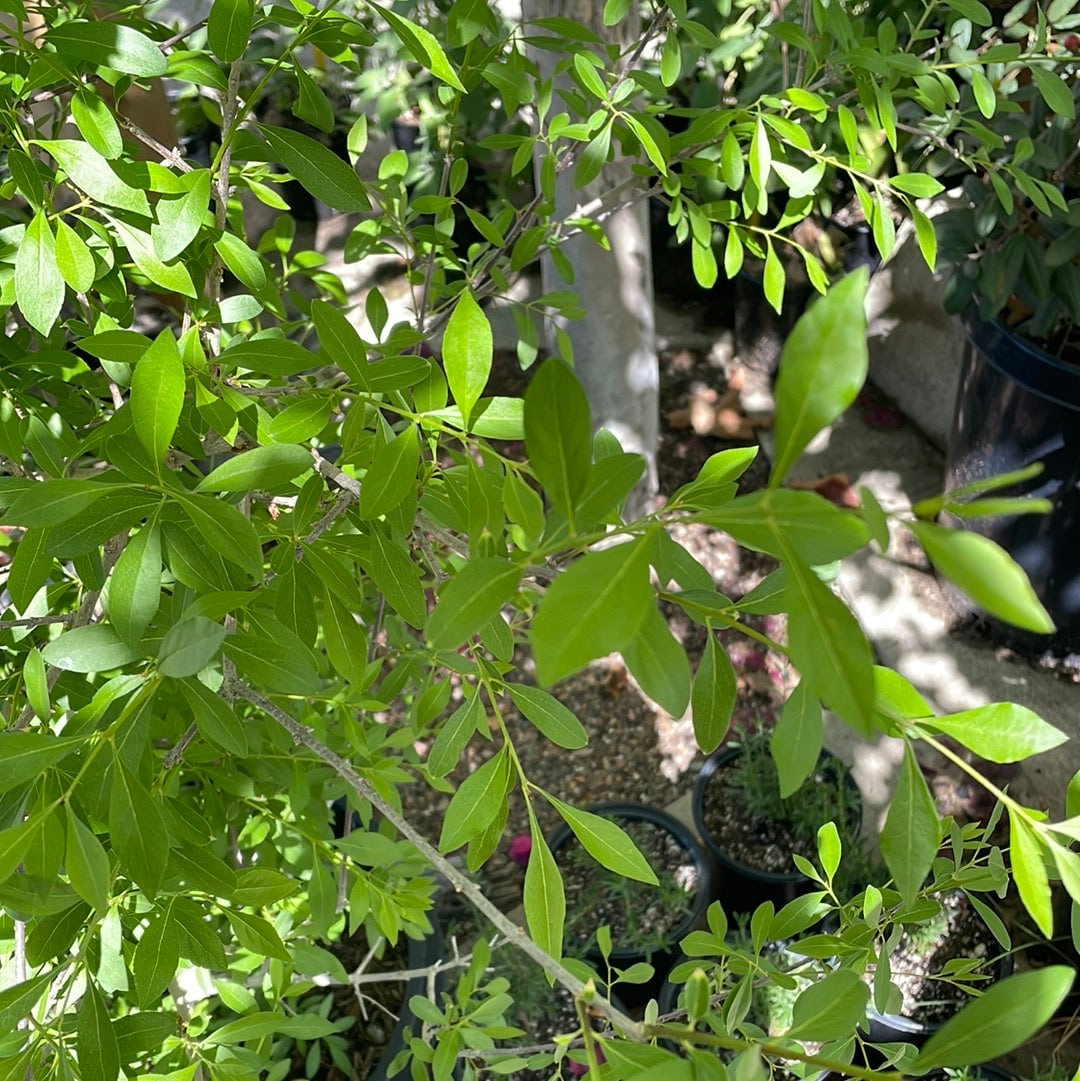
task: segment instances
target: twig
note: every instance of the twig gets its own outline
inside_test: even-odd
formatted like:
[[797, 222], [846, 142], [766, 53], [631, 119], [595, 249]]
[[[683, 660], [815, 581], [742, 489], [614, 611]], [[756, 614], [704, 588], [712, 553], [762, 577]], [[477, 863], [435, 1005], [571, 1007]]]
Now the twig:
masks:
[[36, 627], [45, 625], [70, 623], [75, 617], [73, 613], [36, 617], [28, 617], [9, 620], [0, 620], [0, 630], [24, 627]]
[[193, 167], [182, 157], [178, 147], [170, 148], [145, 131], [138, 125], [123, 115], [117, 115], [117, 121], [140, 142], [160, 155], [164, 164], [170, 165], [185, 173], [193, 171]]
[[171, 770], [177, 765], [188, 747], [197, 734], [197, 725], [193, 722], [173, 747], [163, 758], [162, 766], [165, 771]]
[[427, 966], [420, 968], [400, 970], [388, 972], [360, 972], [350, 975], [350, 983], [356, 986], [369, 983], [398, 981], [404, 982], [417, 978], [422, 978], [426, 980], [443, 972], [456, 968], [467, 967], [471, 962], [471, 954], [448, 960], [438, 960]]
[[342, 471], [333, 463], [322, 457], [317, 451], [312, 451], [316, 471], [335, 482], [343, 489], [354, 497], [358, 499], [360, 494], [360, 486], [359, 482]]
[[[298, 744], [305, 746], [339, 775], [361, 799], [366, 800], [404, 836], [496, 929], [574, 996], [582, 996], [586, 991], [585, 984], [539, 946], [488, 899], [472, 880], [447, 859], [358, 773], [351, 764], [323, 743], [310, 731], [273, 702], [240, 681], [232, 681], [226, 688], [226, 693], [250, 702], [282, 726]], [[624, 1036], [639, 1042], [644, 1039], [642, 1026], [632, 1020], [603, 997], [596, 995], [592, 1004]]]

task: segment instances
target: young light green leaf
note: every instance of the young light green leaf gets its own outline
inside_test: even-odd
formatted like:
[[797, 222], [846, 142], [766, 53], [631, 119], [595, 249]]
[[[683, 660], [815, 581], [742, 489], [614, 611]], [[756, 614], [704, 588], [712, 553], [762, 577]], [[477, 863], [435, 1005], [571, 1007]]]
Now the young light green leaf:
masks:
[[[177, 197], [159, 199], [155, 208], [157, 223], [151, 230], [155, 252], [164, 263], [175, 259], [187, 249], [198, 234], [209, 208], [211, 178], [210, 169], [200, 169], [185, 177], [185, 183], [189, 185], [188, 190]], [[251, 286], [245, 275], [244, 284]]]
[[70, 803], [65, 803], [67, 833], [64, 863], [72, 886], [99, 914], [104, 914], [108, 907], [111, 870], [108, 855], [95, 834], [75, 815]]
[[1021, 812], [1011, 809], [1009, 814], [1010, 834], [1010, 860], [1013, 877], [1020, 899], [1046, 938], [1051, 938], [1053, 934], [1053, 921], [1052, 900], [1044, 856], [1044, 845], [1039, 836]]
[[835, 822], [829, 821], [820, 826], [817, 832], [817, 845], [818, 857], [826, 877], [831, 881], [835, 875], [839, 867], [842, 855], [842, 843]]
[[410, 423], [390, 441], [377, 449], [361, 485], [359, 508], [360, 518], [375, 519], [387, 514], [404, 501], [416, 489], [420, 450], [417, 424]]
[[433, 649], [455, 649], [477, 631], [506, 604], [511, 600], [516, 592], [521, 573], [519, 566], [505, 560], [492, 558], [479, 558], [469, 562], [440, 590], [438, 603], [427, 619], [426, 636]]
[[273, 153], [305, 189], [332, 208], [345, 212], [366, 211], [370, 205], [365, 186], [353, 168], [321, 143], [311, 137], [284, 128], [259, 125], [259, 130], [266, 139]]
[[526, 871], [523, 894], [524, 909], [530, 937], [549, 955], [558, 958], [562, 957], [562, 946], [566, 912], [565, 895], [562, 879], [549, 847], [530, 810], [532, 846]]
[[194, 490], [201, 492], [245, 492], [255, 489], [276, 493], [289, 490], [297, 477], [312, 468], [313, 460], [310, 451], [296, 445], [277, 443], [257, 447], [229, 458], [204, 478]]
[[774, 727], [770, 742], [770, 749], [778, 771], [781, 798], [787, 798], [798, 790], [810, 775], [817, 763], [822, 749], [823, 733], [823, 715], [820, 702], [809, 692], [807, 682], [801, 681], [786, 701]]
[[23, 666], [23, 680], [27, 701], [39, 719], [47, 723], [51, 716], [51, 707], [46, 665], [38, 649], [34, 648], [28, 651]]
[[492, 330], [487, 318], [470, 291], [465, 290], [460, 296], [446, 327], [442, 346], [444, 368], [451, 392], [467, 425], [470, 416], [485, 387], [491, 370], [493, 345]]
[[881, 835], [881, 852], [903, 898], [910, 900], [921, 887], [939, 847], [941, 828], [936, 806], [910, 744], [905, 742], [904, 756], [897, 782], [897, 786]]
[[1076, 973], [1071, 967], [1057, 965], [1022, 972], [993, 983], [930, 1037], [910, 1067], [910, 1071], [921, 1075], [939, 1066], [957, 1067], [988, 1061], [1017, 1048], [1041, 1029], [1054, 1014], [1072, 987]]
[[178, 423], [184, 400], [185, 378], [184, 366], [172, 331], [166, 327], [139, 359], [132, 374], [130, 406], [135, 433], [156, 466], [160, 466], [169, 448]]
[[725, 650], [710, 631], [693, 684], [691, 699], [691, 707], [695, 738], [699, 748], [705, 754], [711, 753], [722, 741], [728, 729], [736, 699], [737, 683], [734, 668]]
[[111, 217], [110, 221], [117, 235], [121, 238], [137, 270], [160, 289], [192, 298], [197, 296], [198, 292], [185, 262], [181, 260], [167, 262], [161, 259], [156, 250], [152, 225], [149, 232], [131, 227], [118, 217]]
[[195, 675], [208, 665], [217, 655], [227, 634], [225, 627], [220, 624], [202, 616], [195, 616], [182, 620], [171, 627], [162, 639], [158, 654], [158, 671], [168, 678], [183, 678]]
[[57, 264], [55, 241], [44, 209], [39, 209], [27, 226], [22, 241], [15, 254], [14, 296], [27, 323], [41, 334], [48, 335], [59, 317], [65, 294], [65, 283]]
[[159, 1003], [162, 993], [172, 980], [179, 964], [180, 935], [176, 921], [171, 918], [171, 906], [164, 913], [158, 912], [151, 916], [149, 923], [138, 942], [131, 960], [131, 968], [135, 985], [136, 1001], [145, 1008]]
[[587, 554], [556, 578], [543, 599], [533, 622], [532, 642], [539, 681], [546, 686], [555, 683], [583, 667], [591, 660], [622, 648], [636, 632], [653, 606], [653, 593], [649, 580], [649, 554], [647, 537], [606, 550]]
[[1003, 549], [990, 539], [962, 529], [949, 529], [926, 522], [911, 521], [906, 523], [938, 571], [956, 585], [989, 614], [1021, 628], [1042, 634], [1052, 633], [1055, 628], [1051, 618], [1036, 595], [1024, 571]]
[[43, 140], [39, 143], [56, 161], [72, 182], [95, 202], [125, 210], [145, 218], [150, 216], [149, 202], [144, 192], [125, 183], [103, 156], [88, 143], [80, 140]]
[[549, 800], [570, 828], [587, 852], [603, 866], [614, 873], [656, 887], [659, 883], [654, 871], [628, 835], [612, 818], [574, 808], [549, 795]]
[[446, 810], [439, 842], [440, 852], [451, 852], [481, 833], [504, 805], [511, 786], [510, 759], [504, 746], [496, 754], [467, 777], [458, 788]]
[[80, 1075], [86, 1081], [115, 1081], [120, 1071], [120, 1059], [118, 1043], [108, 1009], [95, 982], [91, 980], [87, 984], [77, 1012], [75, 1049], [78, 1056]]
[[207, 41], [213, 54], [222, 62], [231, 63], [243, 57], [252, 28], [254, 9], [253, 0], [213, 0], [207, 24]]
[[691, 671], [685, 651], [672, 635], [666, 620], [653, 605], [649, 605], [636, 631], [620, 648], [625, 663], [639, 685], [646, 694], [673, 717], [681, 717], [689, 705], [691, 690]]
[[158, 609], [161, 593], [162, 558], [161, 535], [155, 518], [130, 538], [111, 573], [108, 595], [108, 613], [110, 621], [122, 640], [133, 648], [137, 648], [146, 630]]
[[42, 658], [53, 667], [68, 671], [87, 673], [104, 671], [130, 663], [137, 658], [137, 653], [123, 641], [112, 627], [102, 624], [94, 624], [65, 631], [46, 645], [42, 651]]
[[864, 1018], [869, 992], [868, 986], [854, 970], [842, 968], [830, 973], [803, 990], [792, 1006], [792, 1025], [784, 1038], [797, 1038], [823, 1042], [834, 1039], [841, 1039], [853, 1032]]
[[123, 150], [123, 141], [119, 127], [109, 107], [101, 97], [92, 87], [85, 85], [72, 96], [70, 105], [73, 119], [81, 134], [88, 144], [106, 159], [114, 159], [120, 156]]
[[786, 273], [783, 265], [770, 238], [767, 246], [762, 281], [763, 292], [766, 300], [778, 315], [782, 312], [786, 280]]
[[779, 486], [804, 448], [821, 429], [835, 420], [853, 402], [865, 379], [868, 363], [863, 303], [868, 281], [865, 268], [860, 268], [833, 287], [826, 296], [818, 299], [798, 321], [785, 343], [776, 384], [776, 452], [769, 482], [771, 487]]
[[993, 703], [958, 713], [933, 718], [924, 722], [924, 726], [943, 732], [983, 758], [999, 763], [1016, 762], [1050, 750], [1068, 741], [1068, 736], [1045, 721], [1030, 709], [1013, 703]]
[[56, 233], [55, 240], [55, 250], [57, 266], [66, 284], [79, 293], [84, 293], [91, 288], [96, 276], [96, 265], [89, 248], [83, 239], [59, 217], [55, 222]]
[[588, 744], [588, 733], [575, 715], [555, 697], [542, 689], [523, 684], [508, 683], [507, 690], [516, 707], [537, 729], [557, 746], [570, 750], [582, 748]]
[[[711, 245], [707, 243], [700, 243], [697, 239], [692, 239], [691, 246], [691, 262], [695, 280], [702, 289], [711, 289], [715, 284], [718, 278], [718, 266], [715, 254]], [[729, 229], [729, 239], [732, 234]]]

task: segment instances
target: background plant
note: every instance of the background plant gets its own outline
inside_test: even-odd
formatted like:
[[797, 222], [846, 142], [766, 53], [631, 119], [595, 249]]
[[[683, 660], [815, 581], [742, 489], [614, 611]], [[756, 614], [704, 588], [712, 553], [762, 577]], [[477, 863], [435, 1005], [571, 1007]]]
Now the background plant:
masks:
[[[427, 933], [435, 867], [544, 972], [612, 1020], [619, 1037], [603, 1040], [607, 1074], [630, 1078], [664, 1061], [682, 1079], [687, 1066], [642, 1040], [660, 1030], [628, 1019], [561, 962], [565, 896], [533, 804], [549, 802], [604, 867], [643, 881], [650, 872], [620, 829], [531, 785], [500, 717], [505, 696], [558, 747], [579, 747], [585, 729], [545, 688], [614, 649], [652, 698], [677, 715], [691, 702], [701, 749], [715, 748], [731, 716], [733, 677], [712, 629], [737, 626], [764, 595], [733, 605], [666, 532], [674, 521], [703, 522], [781, 561], [768, 585], [790, 617], [786, 650], [803, 679], [773, 743], [783, 778], [806, 776], [818, 758], [822, 703], [863, 732], [900, 736], [908, 746], [882, 842], [889, 875], [879, 906], [914, 903], [947, 836], [911, 750], [921, 740], [957, 761], [944, 734], [991, 761], [1023, 759], [1065, 739], [1030, 712], [1004, 704], [938, 718], [897, 675], [874, 668], [866, 637], [814, 569], [886, 539], [887, 517], [867, 493], [857, 513], [781, 485], [807, 441], [852, 402], [866, 372], [861, 273], [840, 282], [793, 333], [777, 387], [777, 453], [766, 490], [736, 494], [753, 450], [720, 453], [659, 511], [625, 523], [618, 514], [643, 465], [590, 423], [588, 404], [564, 358], [544, 361], [522, 401], [485, 397], [493, 346], [480, 301], [574, 232], [602, 239], [605, 202], [557, 219], [550, 191], [560, 169], [585, 184], [617, 145], [635, 160], [635, 180], [612, 200], [662, 189], [689, 234], [698, 279], [714, 281], [713, 225], [726, 228], [725, 268], [733, 274], [745, 248], [765, 258], [765, 292], [778, 299], [776, 247], [829, 166], [847, 174], [887, 254], [893, 198], [912, 210], [926, 255], [934, 242], [912, 200], [937, 188], [926, 175], [868, 178], [847, 115], [892, 131], [888, 103], [948, 62], [916, 32], [911, 54], [835, 6], [812, 5], [801, 88], [687, 116], [686, 131], [670, 137], [659, 123], [675, 64], [655, 76], [597, 41], [558, 19], [507, 31], [470, 0], [449, 6], [444, 37], [386, 5], [298, 10], [215, 0], [203, 44], [192, 28], [165, 28], [137, 9], [100, 17], [85, 5], [8, 6], [2, 89], [4, 229], [0, 229], [0, 447], [7, 572], [2, 623], [4, 728], [0, 735], [0, 892], [4, 984], [0, 998], [0, 1060], [6, 1072], [114, 1081], [119, 1073], [237, 1081], [271, 1070], [275, 1039], [332, 1039], [335, 1021], [297, 1008], [297, 995], [315, 979], [340, 979], [320, 943], [362, 923], [372, 941]], [[294, 87], [293, 113], [325, 132], [328, 82], [360, 68], [376, 29], [431, 75], [449, 127], [437, 195], [412, 198], [405, 152], [389, 151], [367, 181], [318, 138], [258, 110], [277, 80]], [[260, 238], [245, 229], [244, 197], [278, 207], [289, 175], [326, 208], [359, 215], [345, 253], [405, 252], [416, 319], [392, 325], [380, 290], [368, 292], [364, 337], [344, 317], [342, 283], [295, 243], [287, 221]], [[479, 211], [459, 199], [471, 168], [453, 134], [464, 95], [496, 91], [508, 116], [530, 103], [537, 128], [485, 140], [523, 173], [537, 144], [547, 150], [532, 202]], [[987, 541], [908, 521], [934, 563], [994, 614], [1040, 631], [1047, 620], [1016, 567]], [[993, 787], [1010, 818], [1012, 880], [1040, 929], [1049, 932], [1051, 872], [1080, 900], [1076, 815], [1056, 824]], [[512, 791], [524, 796], [533, 830], [522, 934], [445, 855], [460, 849], [474, 871], [499, 845]], [[430, 1009], [409, 1070], [446, 1079], [466, 1049], [483, 1049], [509, 992], [500, 985], [478, 1008]], [[217, 127], [206, 162], [176, 154], [136, 120], [138, 88], [160, 91], [164, 78], [197, 98]], [[471, 739], [494, 732], [495, 753], [453, 792], [440, 839], [424, 838], [399, 812], [402, 785], [445, 781]], [[1052, 967], [984, 1002], [1034, 1028], [1066, 991], [1066, 973]], [[553, 309], [572, 316], [588, 292], [570, 284], [521, 313], [522, 359], [535, 360], [538, 324]], [[975, 1011], [915, 1060], [920, 1068], [984, 1052]], [[663, 598], [711, 630], [695, 674], [658, 613]], [[851, 950], [850, 982], [881, 916], [872, 893], [844, 912], [863, 951]], [[840, 123], [846, 154], [827, 160], [799, 122], [826, 113]], [[553, 50], [573, 87], [559, 96], [537, 76], [527, 48]], [[650, 12], [646, 45], [677, 27], [700, 35], [680, 2]], [[850, 994], [806, 1030], [816, 1040], [856, 1019]], [[510, 680], [520, 641], [530, 645], [541, 687]], [[757, 220], [776, 181], [788, 192], [786, 216], [773, 227]], [[328, 806], [345, 795], [359, 828], [335, 837]], [[730, 197], [697, 201], [697, 175], [721, 179]], [[251, 52], [252, 40], [285, 26], [280, 53]], [[359, 118], [347, 132], [346, 155], [363, 154], [367, 125]], [[839, 863], [838, 844], [819, 854], [825, 893]], [[699, 1036], [747, 1049], [719, 1020]], [[826, 99], [815, 87], [827, 68], [848, 88]], [[307, 70], [309, 46], [326, 60], [325, 79]], [[461, 212], [482, 239], [457, 244]], [[586, 1055], [598, 1074], [597, 1044], [583, 1022]], [[441, 365], [422, 345], [441, 327]], [[1026, 1031], [999, 1026], [1000, 1040], [1019, 1043]], [[766, 910], [761, 934], [783, 930]], [[1008, 1008], [1040, 998], [1040, 1013]], [[524, 440], [525, 462], [503, 442]]]

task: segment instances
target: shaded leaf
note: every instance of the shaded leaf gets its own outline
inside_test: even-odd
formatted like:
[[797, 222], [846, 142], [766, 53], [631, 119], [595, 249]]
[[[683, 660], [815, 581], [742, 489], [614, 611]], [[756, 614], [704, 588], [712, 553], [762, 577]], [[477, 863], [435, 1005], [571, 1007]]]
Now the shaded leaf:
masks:
[[904, 756], [897, 780], [897, 785], [881, 835], [881, 852], [903, 898], [909, 902], [921, 887], [929, 871], [939, 846], [941, 828], [936, 806], [910, 744], [905, 742]]
[[264, 490], [273, 493], [289, 490], [297, 477], [312, 468], [313, 460], [310, 452], [301, 446], [283, 443], [276, 443], [257, 447], [230, 458], [214, 469], [197, 485], [196, 492], [245, 492], [255, 489]]
[[588, 736], [583, 725], [569, 709], [548, 692], [538, 688], [522, 684], [508, 683], [507, 690], [513, 702], [527, 720], [552, 742], [562, 748], [573, 750], [587, 746]]
[[823, 716], [820, 702], [809, 693], [805, 682], [800, 682], [785, 703], [772, 732], [770, 747], [778, 772], [781, 797], [786, 799], [797, 791], [811, 774], [819, 759], [823, 738]]
[[434, 649], [454, 649], [476, 632], [515, 595], [522, 571], [518, 566], [505, 560], [490, 558], [479, 558], [469, 562], [440, 590], [438, 603], [427, 619], [426, 637]]
[[111, 626], [97, 624], [76, 628], [66, 631], [48, 643], [42, 651], [43, 660], [54, 667], [73, 672], [98, 672], [120, 667], [137, 659], [138, 654], [122, 640]]
[[736, 698], [737, 685], [735, 671], [726, 651], [710, 632], [693, 684], [691, 699], [691, 706], [695, 738], [699, 748], [705, 754], [711, 753], [722, 741], [729, 726]]

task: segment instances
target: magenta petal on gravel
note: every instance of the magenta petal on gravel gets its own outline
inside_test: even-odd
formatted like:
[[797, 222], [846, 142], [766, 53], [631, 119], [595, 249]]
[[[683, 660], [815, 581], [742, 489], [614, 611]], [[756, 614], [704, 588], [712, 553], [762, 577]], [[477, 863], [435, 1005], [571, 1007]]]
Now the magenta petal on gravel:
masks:
[[532, 845], [531, 837], [527, 835], [520, 835], [513, 838], [509, 847], [509, 858], [523, 868], [528, 865]]

